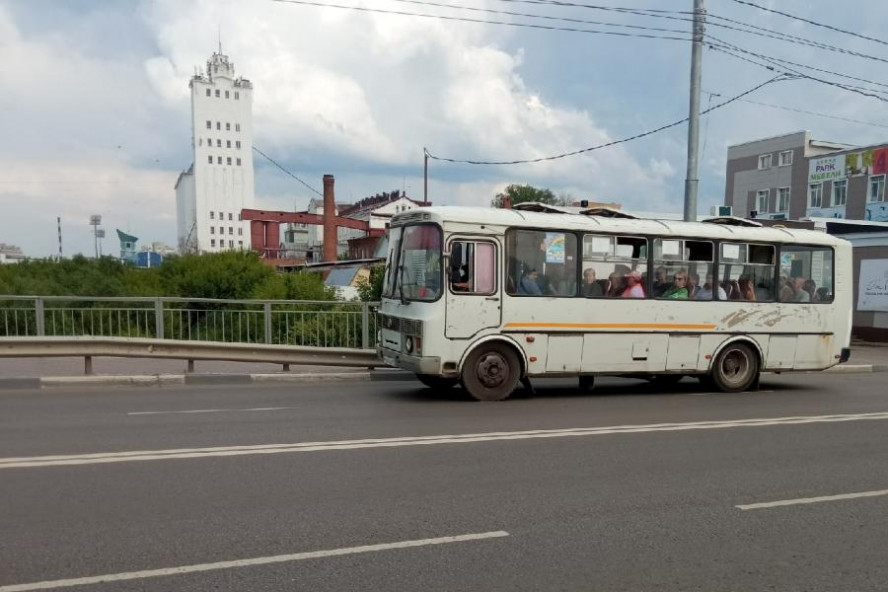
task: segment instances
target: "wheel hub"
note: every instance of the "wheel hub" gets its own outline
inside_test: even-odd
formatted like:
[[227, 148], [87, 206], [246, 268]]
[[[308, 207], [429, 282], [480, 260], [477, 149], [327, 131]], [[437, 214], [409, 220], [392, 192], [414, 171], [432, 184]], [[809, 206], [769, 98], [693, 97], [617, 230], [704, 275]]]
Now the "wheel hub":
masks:
[[501, 356], [497, 354], [488, 354], [479, 361], [477, 369], [477, 375], [480, 382], [487, 388], [495, 388], [503, 383], [507, 374], [507, 364], [505, 359]]

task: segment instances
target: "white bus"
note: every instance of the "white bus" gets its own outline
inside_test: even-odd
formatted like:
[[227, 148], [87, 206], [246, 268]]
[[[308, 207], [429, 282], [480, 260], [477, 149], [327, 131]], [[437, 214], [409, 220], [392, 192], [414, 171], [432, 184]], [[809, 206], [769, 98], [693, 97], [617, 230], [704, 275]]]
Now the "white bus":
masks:
[[580, 213], [561, 213], [484, 208], [428, 207], [393, 216], [377, 346], [380, 357], [390, 365], [412, 371], [426, 386], [445, 389], [460, 383], [477, 400], [503, 400], [511, 394], [519, 382], [535, 377], [579, 377], [580, 387], [591, 388], [598, 375], [643, 376], [669, 384], [691, 374], [727, 393], [756, 389], [760, 372], [819, 371], [848, 360], [852, 311], [852, 256], [850, 243], [822, 232], [772, 227], [735, 219], [694, 222], [618, 218]]

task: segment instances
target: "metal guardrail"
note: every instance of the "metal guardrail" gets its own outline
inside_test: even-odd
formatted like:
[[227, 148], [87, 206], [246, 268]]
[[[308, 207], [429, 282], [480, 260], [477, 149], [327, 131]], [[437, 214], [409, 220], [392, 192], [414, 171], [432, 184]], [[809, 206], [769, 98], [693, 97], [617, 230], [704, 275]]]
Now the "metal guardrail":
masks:
[[126, 338], [82, 337], [63, 338], [43, 337], [13, 337], [0, 340], [0, 357], [85, 357], [85, 374], [91, 374], [91, 357], [133, 357], [162, 359], [205, 360], [220, 360], [238, 362], [252, 362], [275, 363], [285, 365], [307, 365], [372, 368], [385, 365], [376, 357], [375, 350], [347, 348], [322, 348], [274, 345]]
[[371, 349], [375, 343], [378, 303], [330, 301], [255, 300], [235, 300], [161, 297], [157, 298], [119, 297], [97, 298], [59, 296], [0, 296], [0, 339], [15, 337], [99, 337], [300, 346], [305, 347]]

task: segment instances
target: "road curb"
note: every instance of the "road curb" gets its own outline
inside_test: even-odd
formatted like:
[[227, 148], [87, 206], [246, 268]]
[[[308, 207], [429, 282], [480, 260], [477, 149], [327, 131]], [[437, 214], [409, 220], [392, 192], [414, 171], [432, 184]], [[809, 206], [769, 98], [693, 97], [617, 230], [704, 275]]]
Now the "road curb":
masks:
[[245, 374], [192, 374], [120, 375], [63, 376], [41, 377], [0, 377], [0, 389], [53, 389], [65, 387], [155, 387], [185, 385], [229, 385], [287, 383], [291, 384], [328, 382], [363, 381], [405, 381], [416, 380], [412, 373], [396, 370], [383, 371], [334, 372], [322, 373], [267, 373]]
[[838, 373], [842, 374], [847, 373], [851, 374], [856, 373], [870, 373], [888, 370], [888, 366], [875, 366], [871, 364], [843, 364], [835, 366], [823, 371], [827, 373]]

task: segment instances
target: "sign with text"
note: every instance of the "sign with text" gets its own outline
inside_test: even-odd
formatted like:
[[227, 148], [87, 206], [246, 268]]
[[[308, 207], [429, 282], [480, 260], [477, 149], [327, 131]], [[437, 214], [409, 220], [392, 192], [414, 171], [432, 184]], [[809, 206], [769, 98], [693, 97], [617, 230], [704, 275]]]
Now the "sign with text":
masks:
[[845, 177], [845, 155], [837, 155], [818, 158], [809, 160], [809, 183], [816, 183]]
[[888, 259], [863, 259], [860, 263], [858, 311], [871, 311], [888, 312]]

